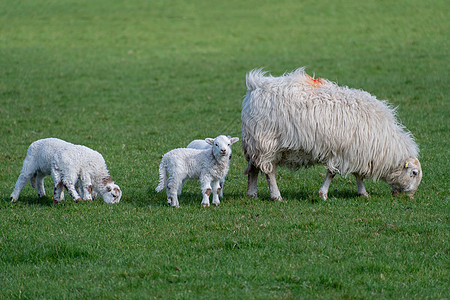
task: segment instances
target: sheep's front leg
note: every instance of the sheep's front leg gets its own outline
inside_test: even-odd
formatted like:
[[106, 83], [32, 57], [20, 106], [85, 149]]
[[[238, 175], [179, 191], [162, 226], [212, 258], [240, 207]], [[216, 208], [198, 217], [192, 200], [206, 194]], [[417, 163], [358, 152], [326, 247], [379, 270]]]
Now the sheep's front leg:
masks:
[[220, 181], [218, 180], [214, 180], [216, 181], [213, 181], [211, 186], [212, 186], [213, 199], [212, 202], [213, 205], [218, 206], [220, 203], [219, 196], [221, 189], [220, 185]]
[[365, 186], [363, 180], [363, 178], [357, 174], [354, 174], [354, 175], [356, 179], [357, 186], [358, 196], [362, 196], [368, 198], [369, 196], [368, 192], [366, 191]]
[[82, 199], [78, 193], [75, 188], [74, 182], [70, 181], [63, 181], [63, 183], [67, 190], [69, 194], [75, 202], [78, 202], [82, 200]]
[[275, 164], [273, 167], [273, 171], [265, 175], [268, 183], [269, 190], [271, 198], [271, 200], [283, 201], [279, 190], [277, 185], [276, 178], [276, 168]]
[[248, 174], [248, 179], [247, 196], [255, 198], [257, 197], [257, 182], [259, 171], [259, 169], [252, 164], [251, 159], [248, 163], [248, 167], [247, 168], [244, 172], [244, 174]]
[[211, 206], [210, 205], [209, 197], [212, 192], [211, 182], [211, 178], [208, 177], [210, 176], [206, 176], [202, 175], [200, 178], [200, 181], [202, 193], [202, 206], [207, 207]]
[[328, 190], [331, 182], [335, 175], [329, 171], [328, 171], [326, 175], [325, 179], [322, 185], [319, 190], [319, 194], [320, 196], [323, 200], [327, 200], [328, 194]]

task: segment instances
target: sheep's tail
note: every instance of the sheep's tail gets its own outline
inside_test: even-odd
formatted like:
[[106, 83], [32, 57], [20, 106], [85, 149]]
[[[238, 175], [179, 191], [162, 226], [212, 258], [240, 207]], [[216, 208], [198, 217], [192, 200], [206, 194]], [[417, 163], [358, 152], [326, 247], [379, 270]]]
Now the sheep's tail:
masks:
[[163, 157], [159, 167], [159, 185], [155, 188], [156, 192], [159, 192], [163, 190], [166, 185], [167, 181], [167, 178], [166, 165]]

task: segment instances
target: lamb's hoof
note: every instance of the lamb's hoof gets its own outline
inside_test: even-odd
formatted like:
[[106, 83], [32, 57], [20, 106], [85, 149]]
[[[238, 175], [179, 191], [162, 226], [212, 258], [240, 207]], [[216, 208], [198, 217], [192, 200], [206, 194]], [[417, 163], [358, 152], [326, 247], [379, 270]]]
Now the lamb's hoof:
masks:
[[14, 203], [18, 200], [13, 198], [14, 197], [10, 197], [11, 204], [12, 203]]
[[253, 198], [255, 198], [256, 200], [257, 196], [257, 192], [253, 192], [255, 193], [247, 193], [247, 196]]
[[326, 201], [328, 197], [327, 198], [327, 193], [322, 193], [324, 192], [319, 191], [319, 196], [325, 201]]
[[77, 203], [78, 203], [82, 201], [82, 200], [83, 199], [79, 198], [74, 201]]
[[211, 205], [208, 203], [202, 203], [202, 206], [204, 207], [208, 207]]
[[217, 207], [217, 205], [218, 207], [220, 203], [213, 203], [213, 205]]
[[53, 205], [57, 205], [61, 203], [56, 200], [54, 200], [53, 203]]
[[366, 192], [364, 193], [358, 193], [358, 196], [368, 198], [370, 198], [370, 195]]
[[271, 199], [272, 201], [276, 201], [283, 202], [283, 200], [281, 196], [277, 196], [279, 197], [272, 197]]

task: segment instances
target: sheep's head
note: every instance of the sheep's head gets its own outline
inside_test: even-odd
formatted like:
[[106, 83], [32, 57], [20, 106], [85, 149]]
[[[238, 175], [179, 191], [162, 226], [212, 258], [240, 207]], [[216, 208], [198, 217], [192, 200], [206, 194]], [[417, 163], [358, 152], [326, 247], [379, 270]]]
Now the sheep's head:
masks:
[[232, 149], [232, 144], [233, 144], [239, 140], [239, 138], [235, 137], [231, 138], [224, 135], [220, 135], [214, 139], [209, 138], [205, 139], [206, 142], [212, 146], [213, 155], [218, 159], [222, 159], [224, 157], [230, 158], [231, 157]]
[[105, 186], [103, 193], [102, 192], [102, 197], [105, 202], [109, 204], [119, 203], [120, 200], [122, 195], [122, 192], [119, 186], [113, 182], [108, 182]]
[[420, 163], [417, 158], [409, 158], [390, 174], [389, 174], [386, 181], [392, 188], [392, 194], [395, 196], [401, 192], [407, 194], [412, 199], [421, 181], [422, 177], [422, 171]]

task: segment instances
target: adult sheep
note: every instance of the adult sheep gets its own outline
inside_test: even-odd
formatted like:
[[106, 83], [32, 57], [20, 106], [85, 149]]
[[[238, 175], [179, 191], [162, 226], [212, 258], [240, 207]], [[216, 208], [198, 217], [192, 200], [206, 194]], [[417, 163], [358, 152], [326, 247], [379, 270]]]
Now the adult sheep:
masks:
[[396, 120], [395, 111], [386, 101], [381, 101], [364, 91], [337, 85], [325, 79], [315, 79], [306, 74], [303, 67], [279, 77], [266, 76], [261, 69], [252, 70], [246, 75], [247, 92], [242, 105], [242, 143], [245, 156], [248, 162], [248, 166], [244, 173], [248, 174], [247, 196], [257, 197], [257, 179], [259, 171], [265, 172], [272, 200], [282, 200], [275, 178], [277, 165], [285, 165], [294, 169], [319, 163], [324, 164], [328, 170], [325, 180], [319, 191], [319, 195], [326, 201], [330, 183], [335, 174], [347, 175], [352, 173], [356, 178], [359, 195], [368, 196], [362, 180], [366, 178], [380, 179], [386, 181], [392, 188], [393, 195], [404, 191], [411, 199], [417, 189], [422, 177], [422, 170], [417, 158], [419, 150], [411, 134]]

